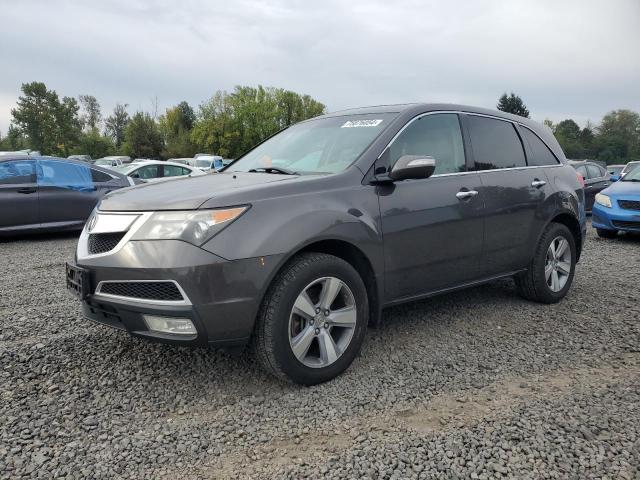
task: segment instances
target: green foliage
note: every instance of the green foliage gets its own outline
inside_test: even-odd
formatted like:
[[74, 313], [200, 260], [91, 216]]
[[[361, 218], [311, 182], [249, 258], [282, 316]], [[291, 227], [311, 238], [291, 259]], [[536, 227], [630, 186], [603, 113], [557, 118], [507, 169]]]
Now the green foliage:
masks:
[[137, 112], [128, 123], [125, 130], [123, 149], [126, 154], [134, 158], [159, 158], [164, 146], [162, 135], [157, 124], [151, 116], [147, 113]]
[[278, 131], [292, 124], [325, 113], [325, 106], [309, 96], [282, 89], [259, 87], [236, 86], [232, 93], [219, 91], [208, 101], [201, 105], [192, 131], [191, 138], [198, 150], [215, 153], [224, 157], [235, 158]]
[[21, 85], [23, 95], [19, 97], [16, 108], [12, 109], [13, 125], [17, 132], [24, 137], [29, 148], [50, 154], [67, 156], [69, 152], [77, 143], [81, 128], [78, 113], [79, 107], [75, 99], [68, 97], [63, 97], [61, 102], [55, 91], [48, 90], [43, 82], [33, 82]]
[[505, 93], [500, 97], [497, 106], [498, 110], [517, 115], [528, 118], [530, 114], [523, 101], [520, 96], [515, 95], [513, 92], [508, 95]]
[[162, 157], [169, 158], [192, 157], [195, 153], [195, 147], [191, 140], [191, 131], [195, 121], [195, 114], [193, 110], [187, 102], [182, 102], [175, 107], [166, 110], [165, 115], [161, 116], [159, 120], [159, 127], [164, 139], [165, 147]]
[[95, 97], [91, 95], [80, 95], [79, 98], [83, 113], [80, 117], [81, 126], [89, 131], [98, 128], [100, 122], [102, 118], [102, 116], [99, 103]]
[[8, 129], [7, 135], [0, 140], [0, 151], [14, 151], [26, 149], [29, 147], [25, 138], [18, 130], [14, 125], [10, 125]]
[[115, 145], [110, 137], [101, 135], [97, 128], [94, 128], [86, 132], [81, 133], [78, 145], [72, 150], [71, 154], [89, 154], [93, 159], [115, 154]]
[[125, 129], [130, 120], [129, 115], [126, 110], [128, 104], [116, 104], [113, 113], [105, 121], [105, 134], [112, 139], [117, 149], [120, 149], [125, 139]]

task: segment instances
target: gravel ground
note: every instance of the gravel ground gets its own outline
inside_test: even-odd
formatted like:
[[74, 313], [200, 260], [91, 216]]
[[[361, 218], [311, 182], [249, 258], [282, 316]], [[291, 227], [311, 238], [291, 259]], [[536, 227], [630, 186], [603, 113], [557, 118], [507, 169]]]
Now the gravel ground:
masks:
[[71, 235], [0, 242], [0, 478], [9, 478], [249, 478], [588, 478], [631, 479], [640, 477], [640, 237], [624, 236], [612, 241], [597, 239], [591, 232], [570, 295], [558, 305], [544, 306], [522, 301], [509, 280], [385, 311], [383, 327], [370, 331], [361, 355], [344, 375], [334, 381], [310, 388], [284, 385], [261, 373], [251, 358], [230, 356], [219, 352], [151, 344], [81, 319], [79, 304], [64, 290], [62, 263], [72, 257], [76, 239]]

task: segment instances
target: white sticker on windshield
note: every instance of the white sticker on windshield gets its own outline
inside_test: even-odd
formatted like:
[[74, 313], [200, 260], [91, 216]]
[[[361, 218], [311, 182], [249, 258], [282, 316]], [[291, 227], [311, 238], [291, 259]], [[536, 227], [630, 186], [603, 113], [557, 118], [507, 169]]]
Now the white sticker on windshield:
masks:
[[383, 119], [374, 119], [370, 120], [362, 120], [348, 121], [344, 123], [341, 127], [342, 128], [369, 127], [375, 127], [382, 123]]

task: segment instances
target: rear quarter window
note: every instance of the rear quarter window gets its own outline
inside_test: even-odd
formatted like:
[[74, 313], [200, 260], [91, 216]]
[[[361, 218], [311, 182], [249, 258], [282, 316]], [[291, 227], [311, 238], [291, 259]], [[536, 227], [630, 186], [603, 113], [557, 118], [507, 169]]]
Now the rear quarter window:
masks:
[[525, 127], [521, 127], [521, 131], [525, 140], [529, 144], [531, 155], [527, 163], [531, 166], [538, 166], [555, 165], [559, 164], [558, 160], [544, 142], [533, 132]]

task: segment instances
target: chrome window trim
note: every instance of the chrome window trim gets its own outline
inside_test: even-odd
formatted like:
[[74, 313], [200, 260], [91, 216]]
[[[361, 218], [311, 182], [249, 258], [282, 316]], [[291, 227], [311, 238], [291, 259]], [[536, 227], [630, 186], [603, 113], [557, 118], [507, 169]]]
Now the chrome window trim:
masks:
[[95, 214], [104, 215], [138, 215], [138, 218], [130, 224], [129, 228], [123, 237], [113, 249], [107, 252], [96, 254], [89, 254], [88, 249], [88, 238], [90, 234], [87, 230], [88, 221], [84, 227], [79, 238], [76, 253], [78, 260], [93, 259], [112, 255], [120, 251], [136, 232], [149, 218], [155, 212], [101, 212], [96, 210]]
[[[505, 171], [519, 170], [517, 169], [560, 167], [564, 165], [556, 156], [544, 140], [539, 137], [530, 127], [520, 122], [486, 114], [456, 110], [439, 110], [422, 113], [414, 117], [405, 124], [393, 137], [382, 150], [380, 154], [376, 159], [374, 163], [378, 161], [386, 151], [396, 140], [403, 132], [407, 128], [415, 121], [425, 116], [430, 115], [449, 113], [458, 115], [459, 114], [470, 115], [488, 118], [516, 124], [529, 130], [540, 139], [551, 152], [558, 162], [558, 164], [554, 165], [533, 166], [527, 165], [523, 167], [515, 167], [496, 169], [446, 173], [444, 174], [435, 174], [428, 178], [456, 175], [461, 175], [473, 173]], [[526, 159], [526, 152], [523, 144], [523, 150]], [[462, 133], [462, 125], [461, 130]]]
[[[177, 281], [173, 280], [155, 279], [157, 280], [115, 280], [101, 281], [99, 282], [93, 295], [93, 298], [98, 299], [105, 299], [124, 300], [132, 302], [156, 305], [164, 305], [177, 306], [181, 305], [186, 306], [191, 306], [192, 304], [185, 292]], [[109, 283], [164, 283], [173, 283], [176, 287], [182, 296], [184, 300], [162, 300], [142, 299], [135, 297], [117, 295], [101, 293], [102, 285]]]

